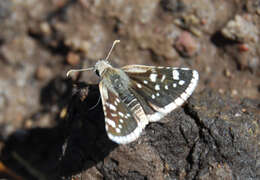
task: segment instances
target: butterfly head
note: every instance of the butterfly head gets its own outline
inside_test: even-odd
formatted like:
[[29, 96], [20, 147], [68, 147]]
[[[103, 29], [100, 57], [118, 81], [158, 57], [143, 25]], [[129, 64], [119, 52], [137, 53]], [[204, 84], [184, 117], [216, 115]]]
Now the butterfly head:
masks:
[[99, 76], [103, 76], [102, 75], [105, 69], [110, 68], [108, 67], [112, 67], [107, 60], [100, 60], [95, 64], [94, 68], [94, 72]]
[[83, 69], [72, 69], [68, 71], [66, 75], [69, 76], [70, 73], [75, 72], [79, 72], [91, 70], [95, 70], [94, 71], [98, 76], [102, 76], [103, 73], [105, 69], [110, 68], [108, 67], [113, 67], [109, 64], [108, 59], [115, 45], [121, 41], [119, 40], [115, 40], [106, 58], [98, 61], [95, 65], [94, 67]]
[[113, 67], [109, 64], [108, 59], [115, 45], [121, 41], [119, 40], [115, 40], [107, 56], [104, 60], [100, 60], [95, 64], [94, 69], [95, 73], [99, 76], [103, 76], [102, 75], [105, 69], [110, 68], [108, 67]]

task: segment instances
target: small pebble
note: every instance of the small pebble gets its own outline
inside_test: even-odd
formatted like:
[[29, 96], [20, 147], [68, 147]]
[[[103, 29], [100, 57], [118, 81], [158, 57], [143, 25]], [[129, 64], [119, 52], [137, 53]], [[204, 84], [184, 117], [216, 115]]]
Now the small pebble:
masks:
[[238, 95], [238, 91], [235, 89], [234, 88], [231, 92], [232, 97], [233, 96], [237, 96]]
[[220, 94], [224, 94], [225, 91], [224, 90], [220, 88], [219, 90], [218, 90]]
[[224, 70], [224, 75], [229, 78], [231, 78], [231, 72], [227, 69]]
[[51, 33], [51, 29], [50, 25], [46, 22], [42, 22], [40, 25], [40, 29], [43, 34], [46, 35], [50, 35]]
[[249, 50], [249, 48], [248, 44], [243, 43], [238, 45], [238, 50], [241, 52], [245, 52]]
[[67, 113], [67, 107], [66, 107], [62, 109], [59, 116], [60, 116], [61, 119], [64, 119], [66, 117]]
[[50, 77], [51, 76], [51, 72], [50, 68], [44, 65], [41, 65], [37, 68], [36, 73], [36, 78], [39, 80], [44, 80]]
[[178, 38], [175, 44], [176, 49], [180, 52], [179, 53], [183, 55], [184, 56], [190, 57], [195, 55], [198, 52], [199, 48], [199, 43], [193, 38], [189, 32], [183, 32]]
[[66, 59], [68, 64], [72, 66], [78, 65], [80, 61], [80, 58], [78, 54], [71, 52], [69, 52]]
[[258, 33], [259, 33], [258, 29], [255, 24], [254, 25], [250, 19], [249, 21], [250, 17], [245, 15], [244, 16], [236, 15], [234, 20], [230, 20], [227, 24], [221, 31], [222, 34], [227, 38], [235, 41], [242, 42], [257, 42], [258, 40]]
[[25, 121], [25, 126], [24, 124], [25, 128], [32, 128], [33, 122], [31, 119], [29, 119]]

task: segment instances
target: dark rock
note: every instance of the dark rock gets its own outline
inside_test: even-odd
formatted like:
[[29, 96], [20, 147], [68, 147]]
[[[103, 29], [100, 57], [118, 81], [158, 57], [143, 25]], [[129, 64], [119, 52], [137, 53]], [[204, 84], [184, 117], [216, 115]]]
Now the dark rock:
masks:
[[181, 1], [183, 0], [161, 0], [160, 5], [161, 3], [162, 8], [167, 11], [173, 12], [174, 13], [183, 11], [185, 8], [185, 4]]
[[[88, 87], [80, 83], [75, 90], [68, 109], [68, 113], [62, 124], [55, 128], [47, 130], [39, 129], [26, 131], [18, 136], [14, 134], [9, 138], [3, 151], [4, 162], [27, 177], [33, 177], [27, 167], [21, 171], [24, 164], [14, 165], [13, 156], [9, 153], [14, 150], [29, 162], [31, 168], [35, 167], [46, 177], [68, 177], [82, 173], [86, 177], [94, 177], [84, 171], [92, 170], [99, 174], [98, 178], [113, 179], [219, 179], [256, 179], [259, 175], [259, 150], [258, 143], [260, 138], [259, 131], [260, 116], [255, 111], [257, 102], [247, 99], [240, 103], [227, 96], [222, 96], [209, 90], [193, 96], [184, 107], [173, 112], [162, 121], [149, 124], [140, 138], [136, 141], [127, 145], [116, 145], [107, 138], [104, 127], [104, 119], [101, 102], [93, 109], [99, 97], [97, 87], [93, 86]], [[55, 163], [54, 166], [48, 166], [47, 163]], [[33, 147], [35, 153], [30, 152]], [[44, 162], [45, 168], [40, 165]], [[56, 139], [60, 143], [55, 143]]]
[[[122, 177], [122, 179], [130, 179], [130, 172], [135, 170], [149, 179], [152, 179], [167, 176], [171, 179], [184, 177], [184, 179], [257, 179], [256, 163], [257, 159], [256, 154], [260, 152], [257, 143], [259, 140], [258, 126], [260, 118], [250, 110], [244, 103], [240, 104], [228, 97], [222, 97], [218, 94], [209, 91], [205, 91], [200, 95], [190, 99], [188, 104], [184, 108], [172, 113], [168, 116], [169, 121], [165, 123], [151, 123], [145, 130], [146, 134], [141, 137], [138, 142], [128, 145], [127, 148], [122, 146], [116, 149], [110, 154], [109, 159], [116, 159], [116, 163], [112, 166], [107, 164], [111, 161], [105, 161], [103, 165], [97, 167], [102, 172], [114, 172], [112, 176], [109, 173], [104, 175], [111, 179], [118, 177]], [[145, 160], [144, 156], [160, 156], [160, 161], [150, 162], [152, 158]], [[134, 160], [144, 147], [149, 150], [140, 155], [141, 162]], [[140, 167], [140, 163], [147, 167], [144, 173]], [[151, 172], [157, 172], [157, 176], [153, 177]], [[248, 109], [246, 112], [241, 109]], [[164, 175], [160, 177], [160, 172]], [[134, 170], [130, 167], [136, 167]], [[162, 169], [158, 168], [162, 165]]]

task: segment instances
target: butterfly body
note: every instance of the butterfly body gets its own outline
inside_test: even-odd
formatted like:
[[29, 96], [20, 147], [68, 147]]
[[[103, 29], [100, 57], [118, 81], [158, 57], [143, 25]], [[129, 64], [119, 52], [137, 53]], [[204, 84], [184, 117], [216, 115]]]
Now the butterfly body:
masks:
[[120, 69], [115, 68], [111, 67], [107, 67], [102, 73], [101, 78], [101, 80], [104, 84], [107, 87], [116, 94], [121, 93], [122, 93], [127, 90], [130, 84], [130, 82], [129, 78], [125, 73], [125, 72]]
[[196, 87], [199, 77], [197, 71], [184, 68], [160, 67], [137, 65], [131, 65], [120, 68], [114, 68], [105, 60], [101, 60], [96, 63], [94, 70], [101, 78], [99, 86], [105, 118], [106, 130], [109, 138], [117, 143], [122, 144], [130, 143], [138, 138], [145, 127], [149, 122], [158, 121], [176, 108], [183, 104], [192, 93]]

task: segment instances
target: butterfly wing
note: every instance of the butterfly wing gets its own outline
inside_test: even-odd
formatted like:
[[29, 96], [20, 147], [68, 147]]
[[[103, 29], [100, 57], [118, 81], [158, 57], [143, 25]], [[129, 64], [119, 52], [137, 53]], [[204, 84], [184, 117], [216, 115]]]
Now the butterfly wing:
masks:
[[137, 65], [131, 65], [121, 68], [129, 77], [131, 81], [131, 89], [140, 103], [145, 112], [148, 119], [152, 122], [159, 120], [175, 109], [183, 104], [188, 98], [192, 93], [197, 85], [199, 75], [197, 71], [185, 68], [160, 67]]
[[108, 137], [113, 141], [119, 144], [126, 144], [131, 142], [137, 139], [140, 135], [142, 131], [148, 123], [148, 120], [141, 106], [132, 93], [126, 89], [123, 94], [119, 94], [111, 89], [103, 80], [99, 84], [99, 86], [103, 107], [105, 118], [105, 126], [107, 133]]

